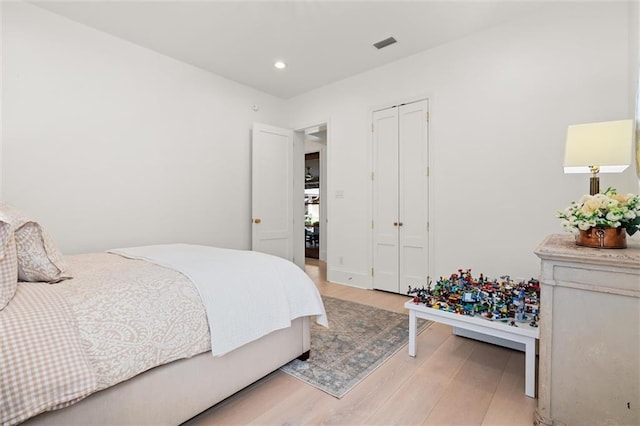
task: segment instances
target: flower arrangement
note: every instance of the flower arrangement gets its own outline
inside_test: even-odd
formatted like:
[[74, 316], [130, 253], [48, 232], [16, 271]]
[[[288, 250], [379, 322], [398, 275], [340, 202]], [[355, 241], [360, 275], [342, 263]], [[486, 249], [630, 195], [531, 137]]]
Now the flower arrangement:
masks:
[[612, 188], [608, 188], [605, 192], [593, 195], [584, 195], [579, 202], [573, 202], [566, 209], [557, 212], [557, 217], [563, 219], [562, 224], [565, 230], [577, 235], [580, 230], [586, 231], [591, 228], [624, 228], [630, 236], [640, 229], [640, 196], [632, 194], [622, 195]]

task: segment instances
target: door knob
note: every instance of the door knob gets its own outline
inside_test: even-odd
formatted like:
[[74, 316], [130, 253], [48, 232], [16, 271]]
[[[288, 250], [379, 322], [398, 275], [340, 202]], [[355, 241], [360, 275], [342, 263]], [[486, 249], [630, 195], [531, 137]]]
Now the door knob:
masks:
[[398, 226], [403, 226], [403, 224], [404, 223], [400, 222], [399, 221]]
[[398, 222], [394, 222], [393, 224], [394, 226], [398, 226]]
[[256, 224], [260, 224], [261, 223], [261, 219], [259, 218], [255, 218], [253, 222]]

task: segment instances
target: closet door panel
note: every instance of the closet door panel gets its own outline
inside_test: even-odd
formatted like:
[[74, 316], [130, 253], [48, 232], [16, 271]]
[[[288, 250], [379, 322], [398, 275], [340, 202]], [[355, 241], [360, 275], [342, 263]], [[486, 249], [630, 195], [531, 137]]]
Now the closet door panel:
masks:
[[373, 279], [373, 288], [395, 292], [399, 292], [398, 277], [399, 264], [398, 249], [398, 126], [397, 108], [391, 108], [374, 112], [373, 119], [374, 130], [373, 135], [373, 261], [374, 268]]
[[373, 116], [373, 223], [373, 288], [405, 294], [409, 286], [415, 287], [426, 284], [428, 269], [428, 108], [428, 101], [419, 101], [375, 112]]
[[428, 267], [428, 251], [427, 237], [428, 215], [428, 161], [427, 114], [428, 108], [426, 100], [399, 106], [399, 221], [403, 224], [399, 228], [399, 256], [401, 260], [399, 271], [399, 278], [400, 292], [405, 292], [409, 285], [415, 287], [425, 284]]

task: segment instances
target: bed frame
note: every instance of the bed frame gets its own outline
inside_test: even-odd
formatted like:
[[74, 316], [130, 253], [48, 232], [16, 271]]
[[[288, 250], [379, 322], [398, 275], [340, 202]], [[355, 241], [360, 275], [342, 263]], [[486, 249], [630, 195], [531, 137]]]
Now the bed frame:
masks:
[[41, 414], [26, 421], [23, 425], [34, 426], [69, 425], [168, 425], [173, 426], [181, 424], [296, 358], [308, 354], [310, 347], [310, 318], [304, 317], [292, 321], [292, 326], [272, 333], [220, 357], [213, 357], [209, 351], [187, 359], [178, 360], [152, 369], [124, 382], [98, 392], [69, 407]]

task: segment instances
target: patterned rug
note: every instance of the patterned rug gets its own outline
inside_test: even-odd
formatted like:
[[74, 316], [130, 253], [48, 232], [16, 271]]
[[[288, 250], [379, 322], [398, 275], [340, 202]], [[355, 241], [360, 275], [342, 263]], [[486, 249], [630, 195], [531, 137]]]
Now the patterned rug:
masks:
[[[365, 305], [328, 297], [323, 298], [329, 321], [329, 330], [312, 322], [311, 335], [311, 353], [308, 361], [294, 360], [280, 369], [297, 378], [338, 398], [342, 398], [344, 395], [408, 343], [408, 315], [401, 314]], [[432, 322], [418, 319], [418, 334], [427, 328]]]

